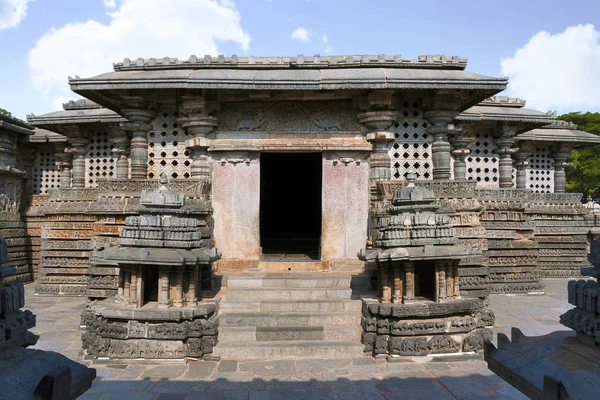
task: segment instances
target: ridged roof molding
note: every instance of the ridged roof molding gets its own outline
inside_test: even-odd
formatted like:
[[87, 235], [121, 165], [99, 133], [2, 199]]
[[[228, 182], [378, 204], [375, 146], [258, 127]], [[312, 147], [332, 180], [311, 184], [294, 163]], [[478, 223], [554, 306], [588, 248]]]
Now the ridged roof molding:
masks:
[[299, 55], [295, 57], [239, 57], [235, 55], [228, 57], [221, 55], [214, 57], [207, 55], [200, 57], [193, 55], [186, 60], [168, 57], [162, 58], [138, 58], [133, 61], [126, 57], [123, 62], [113, 64], [114, 71], [165, 69], [191, 69], [224, 68], [267, 69], [303, 68], [311, 69], [338, 68], [364, 68], [375, 67], [429, 69], [442, 69], [465, 70], [468, 60], [457, 56], [433, 55], [421, 55], [414, 59], [406, 59], [399, 55], [359, 55], [337, 56], [321, 56], [317, 54], [313, 56]]
[[66, 103], [63, 103], [62, 106], [64, 110], [71, 110], [92, 109], [96, 109], [101, 108], [103, 107], [94, 102], [90, 100], [86, 99], [80, 99], [78, 100], [71, 100]]
[[526, 101], [522, 99], [518, 98], [514, 98], [507, 96], [493, 96], [486, 99], [480, 103], [480, 105], [500, 107], [508, 107], [521, 108], [526, 105]]
[[555, 120], [550, 124], [543, 127], [543, 129], [565, 129], [576, 130], [579, 128], [578, 127], [575, 123], [567, 121], [559, 120]]

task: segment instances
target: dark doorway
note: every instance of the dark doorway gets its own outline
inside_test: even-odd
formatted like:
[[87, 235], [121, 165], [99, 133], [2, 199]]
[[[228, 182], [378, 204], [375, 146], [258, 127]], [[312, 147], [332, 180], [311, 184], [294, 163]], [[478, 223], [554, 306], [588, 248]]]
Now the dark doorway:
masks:
[[143, 286], [144, 284], [143, 293], [143, 304], [150, 302], [158, 302], [158, 266], [153, 265], [149, 265], [144, 267], [143, 278]]
[[262, 153], [260, 161], [260, 192], [260, 229], [263, 260], [284, 260], [319, 259], [319, 252], [321, 229], [322, 154], [320, 153]]

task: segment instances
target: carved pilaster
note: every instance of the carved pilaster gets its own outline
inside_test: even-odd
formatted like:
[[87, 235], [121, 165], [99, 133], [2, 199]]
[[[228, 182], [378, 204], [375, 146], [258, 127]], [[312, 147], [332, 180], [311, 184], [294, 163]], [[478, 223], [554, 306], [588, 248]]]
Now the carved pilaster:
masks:
[[367, 134], [366, 139], [373, 144], [373, 151], [370, 160], [370, 180], [372, 185], [378, 181], [391, 180], [391, 159], [388, 152], [389, 145], [394, 139], [394, 133], [388, 131], [397, 119], [397, 112], [393, 111], [369, 111], [358, 115], [359, 122], [365, 126], [371, 131]]
[[451, 175], [451, 147], [449, 141], [449, 135], [455, 134], [457, 131], [451, 122], [458, 112], [450, 111], [433, 110], [425, 113], [425, 117], [430, 124], [427, 132], [435, 137], [434, 138], [431, 149], [432, 153], [433, 175], [434, 180], [450, 179]]
[[64, 151], [73, 155], [72, 168], [72, 188], [84, 188], [86, 178], [85, 174], [86, 172], [84, 155], [85, 156], [89, 142], [87, 139], [79, 138], [75, 138], [69, 140], [72, 146]]
[[414, 266], [414, 262], [410, 261], [404, 263], [405, 276], [404, 285], [404, 303], [410, 302], [410, 301], [414, 300], [415, 292], [415, 287]]
[[148, 109], [125, 109], [121, 112], [130, 121], [119, 124], [122, 129], [132, 132], [132, 136], [130, 148], [130, 175], [132, 179], [147, 179], [148, 148], [148, 144], [147, 135], [149, 131], [153, 129], [151, 123], [156, 116], [155, 111]]
[[463, 127], [460, 133], [456, 135], [449, 138], [451, 144], [453, 148], [452, 153], [453, 158], [454, 156], [454, 179], [466, 179], [466, 171], [467, 173], [466, 164], [466, 157], [470, 154], [470, 150], [468, 146], [473, 139], [473, 138]]
[[560, 151], [552, 154], [554, 161], [554, 193], [564, 193], [565, 191], [566, 180], [565, 167], [569, 165], [566, 161], [569, 156], [569, 151]]
[[499, 188], [512, 188], [513, 186], [512, 176], [513, 164], [512, 155], [518, 152], [519, 148], [512, 148], [515, 142], [514, 135], [514, 130], [505, 129], [502, 137], [495, 139], [496, 150], [499, 155]]
[[392, 298], [391, 272], [391, 269], [388, 261], [380, 264], [380, 272], [381, 298], [381, 302], [386, 303], [391, 302]]
[[516, 183], [516, 188], [523, 189], [527, 187], [527, 181], [526, 170], [528, 165], [528, 161], [529, 153], [524, 152], [520, 151], [514, 155], [515, 159], [515, 163], [514, 164], [517, 170]]
[[178, 110], [183, 116], [177, 119], [179, 123], [192, 138], [186, 141], [186, 147], [190, 150], [193, 160], [192, 159], [191, 173], [192, 177], [210, 177], [210, 161], [207, 154], [207, 150], [210, 144], [210, 140], [207, 137], [218, 124], [217, 118], [208, 114], [205, 100], [201, 97], [189, 97], [183, 96], [183, 101]]

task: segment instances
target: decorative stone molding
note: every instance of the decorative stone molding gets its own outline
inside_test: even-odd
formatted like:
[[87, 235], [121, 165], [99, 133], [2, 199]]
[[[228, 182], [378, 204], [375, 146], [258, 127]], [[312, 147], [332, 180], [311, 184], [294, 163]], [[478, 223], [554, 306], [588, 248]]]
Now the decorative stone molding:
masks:
[[187, 61], [169, 57], [159, 58], [138, 58], [133, 61], [126, 57], [123, 62], [113, 64], [114, 71], [164, 69], [171, 68], [175, 69], [222, 68], [263, 68], [267, 69], [296, 68], [337, 68], [366, 66], [371, 67], [383, 66], [392, 67], [450, 69], [464, 69], [467, 64], [467, 60], [458, 56], [434, 55], [419, 55], [417, 59], [407, 59], [399, 55], [383, 55], [321, 56], [317, 54], [312, 56], [299, 55], [295, 57], [239, 57], [235, 55], [228, 57], [221, 55], [214, 57], [207, 55], [200, 57], [192, 54]]
[[363, 152], [333, 152], [331, 156], [332, 161], [333, 165], [342, 164], [346, 166], [353, 163], [359, 165], [369, 157]]

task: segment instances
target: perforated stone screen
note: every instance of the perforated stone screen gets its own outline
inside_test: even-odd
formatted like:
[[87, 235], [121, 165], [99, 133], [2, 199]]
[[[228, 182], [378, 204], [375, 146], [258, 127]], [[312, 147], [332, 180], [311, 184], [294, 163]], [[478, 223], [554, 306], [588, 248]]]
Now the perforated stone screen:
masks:
[[395, 141], [390, 145], [389, 154], [391, 158], [392, 170], [392, 179], [402, 179], [409, 173], [416, 173], [420, 179], [432, 179], [431, 145], [433, 138], [426, 131], [428, 124], [424, 118], [418, 102], [407, 102], [402, 103], [398, 110], [400, 116], [398, 122], [394, 125], [393, 130], [395, 137]]
[[164, 172], [171, 178], [187, 178], [191, 176], [191, 159], [188, 151], [185, 147], [185, 142], [189, 137], [183, 128], [180, 127], [176, 120], [178, 114], [174, 107], [162, 107], [154, 123], [154, 130], [148, 133], [148, 178], [158, 177]]
[[56, 162], [54, 154], [52, 149], [45, 146], [40, 148], [37, 154], [33, 169], [33, 194], [46, 194], [49, 188], [59, 188], [59, 173], [58, 168], [55, 163]]
[[96, 132], [91, 140], [85, 157], [86, 169], [86, 187], [97, 187], [97, 178], [110, 178], [114, 177], [116, 165], [116, 155], [114, 155], [112, 151], [114, 144], [110, 136], [107, 132]]
[[467, 179], [478, 181], [478, 186], [487, 187], [499, 187], [499, 157], [495, 150], [495, 146], [492, 137], [487, 134], [476, 134], [474, 141], [469, 144], [468, 148], [472, 151], [466, 159], [467, 175]]
[[528, 188], [537, 193], [549, 193], [554, 192], [554, 169], [553, 165], [554, 161], [551, 157], [549, 149], [545, 147], [534, 148], [534, 150], [528, 158], [528, 165], [526, 169], [527, 187]]

